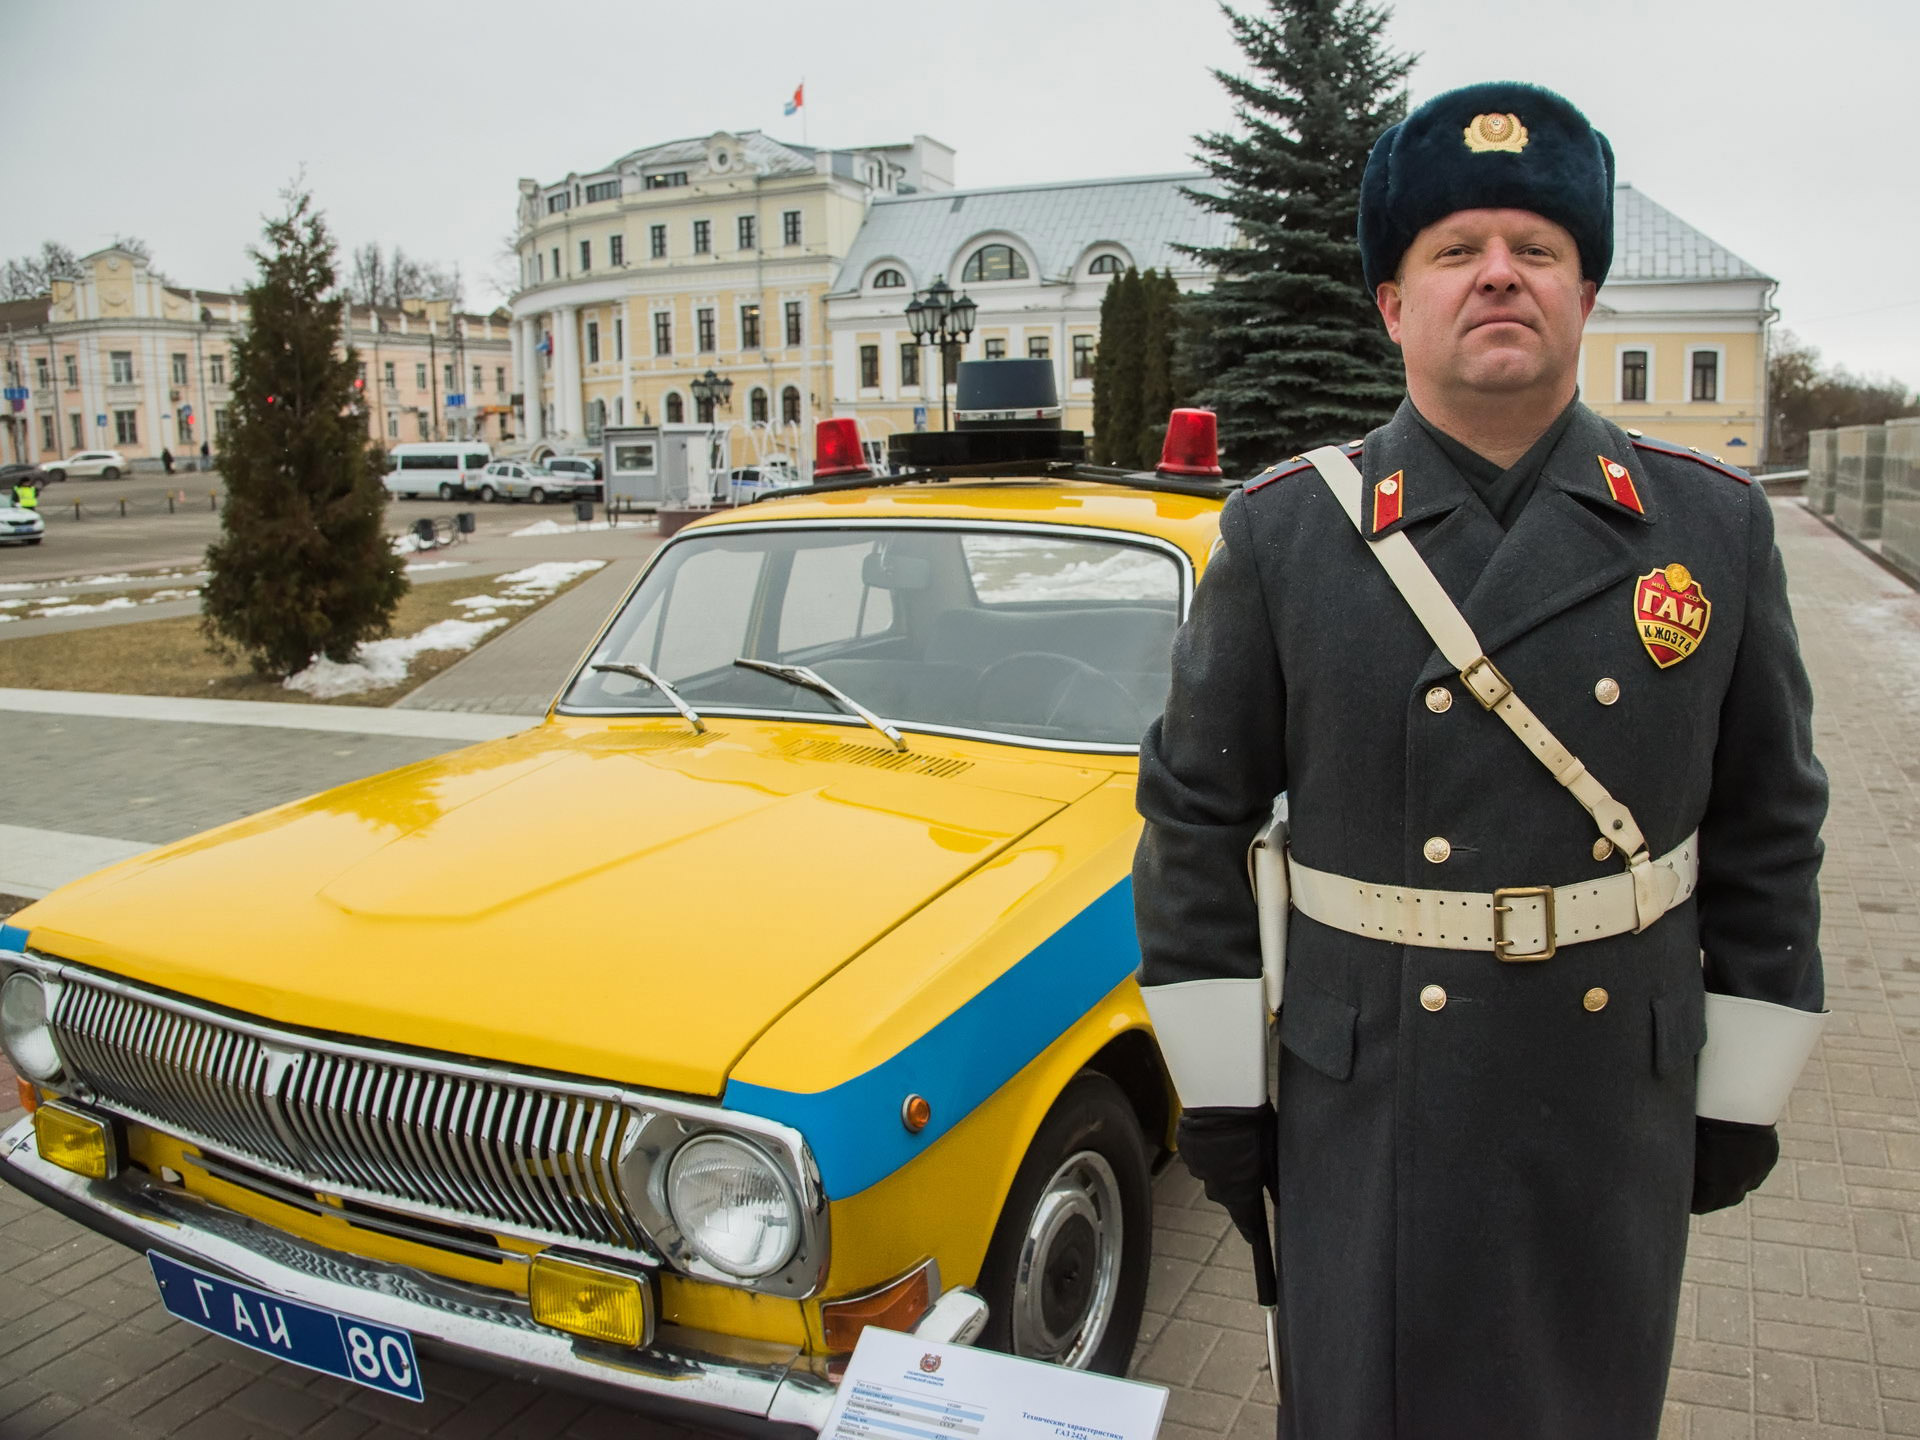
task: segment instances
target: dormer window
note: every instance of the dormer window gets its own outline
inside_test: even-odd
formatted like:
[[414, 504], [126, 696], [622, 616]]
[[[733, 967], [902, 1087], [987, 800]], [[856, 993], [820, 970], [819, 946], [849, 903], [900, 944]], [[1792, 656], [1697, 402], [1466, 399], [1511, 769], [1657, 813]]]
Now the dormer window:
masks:
[[595, 203], [618, 198], [620, 193], [620, 183], [617, 179], [612, 181], [598, 182], [587, 185], [585, 194], [587, 203]]
[[990, 244], [976, 251], [965, 264], [962, 274], [964, 282], [984, 282], [1029, 279], [1029, 271], [1023, 256], [1007, 244]]
[[571, 192], [563, 191], [547, 196], [547, 213], [552, 214], [568, 210], [571, 205]]
[[1113, 275], [1123, 273], [1123, 264], [1119, 257], [1112, 254], [1104, 254], [1095, 258], [1089, 266], [1089, 275]]
[[874, 278], [871, 286], [876, 289], [893, 288], [904, 288], [906, 283], [903, 273], [897, 269], [889, 268], [880, 271]]

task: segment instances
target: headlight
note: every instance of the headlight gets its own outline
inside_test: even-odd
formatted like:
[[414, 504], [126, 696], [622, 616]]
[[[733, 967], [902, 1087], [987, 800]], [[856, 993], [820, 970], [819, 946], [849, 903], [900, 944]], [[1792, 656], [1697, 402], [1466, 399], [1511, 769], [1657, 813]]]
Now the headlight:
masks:
[[17, 971], [0, 984], [0, 1041], [19, 1072], [34, 1081], [47, 1082], [59, 1077], [62, 1066], [51, 1032], [47, 991], [38, 977], [25, 971]]
[[801, 1215], [792, 1188], [777, 1166], [756, 1147], [729, 1136], [709, 1133], [689, 1141], [674, 1154], [668, 1175], [667, 1200], [674, 1220], [700, 1257], [729, 1274], [747, 1279], [765, 1276], [782, 1268], [792, 1257], [799, 1242]]

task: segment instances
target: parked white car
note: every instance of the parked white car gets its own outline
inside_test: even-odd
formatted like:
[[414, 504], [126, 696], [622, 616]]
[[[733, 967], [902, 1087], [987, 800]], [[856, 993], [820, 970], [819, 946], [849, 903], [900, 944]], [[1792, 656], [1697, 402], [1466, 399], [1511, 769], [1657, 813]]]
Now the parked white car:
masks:
[[111, 450], [88, 450], [76, 453], [61, 460], [48, 463], [44, 467], [50, 478], [57, 480], [72, 477], [96, 477], [111, 480], [129, 472], [129, 465], [122, 453]]
[[598, 497], [603, 489], [601, 460], [596, 456], [553, 456], [545, 462], [544, 469], [550, 476], [574, 482], [574, 493]]
[[490, 503], [502, 499], [522, 499], [542, 504], [550, 498], [570, 498], [594, 493], [591, 489], [583, 488], [577, 477], [569, 474], [554, 475], [521, 461], [500, 460], [488, 464], [475, 483], [479, 500]]
[[0, 544], [16, 544], [39, 545], [44, 535], [44, 522], [39, 511], [0, 501]]

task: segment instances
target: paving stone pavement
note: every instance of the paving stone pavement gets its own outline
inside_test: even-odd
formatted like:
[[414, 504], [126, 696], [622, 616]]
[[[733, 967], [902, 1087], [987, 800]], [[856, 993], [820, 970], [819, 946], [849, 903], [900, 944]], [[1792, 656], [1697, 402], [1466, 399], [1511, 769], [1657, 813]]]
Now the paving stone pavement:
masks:
[[[1781, 539], [1816, 697], [1816, 744], [1833, 780], [1823, 930], [1833, 1022], [1789, 1109], [1780, 1168], [1745, 1205], [1695, 1222], [1662, 1440], [1843, 1440], [1920, 1431], [1920, 992], [1920, 597], [1790, 503], [1778, 506]], [[0, 1187], [0, 1437], [379, 1436], [661, 1437], [694, 1435], [533, 1386], [436, 1365], [429, 1373], [430, 1404], [418, 1408], [274, 1364], [168, 1318], [141, 1260]], [[1245, 1245], [1177, 1163], [1156, 1182], [1155, 1260], [1134, 1375], [1171, 1387], [1164, 1440], [1273, 1436], [1275, 1418]]]

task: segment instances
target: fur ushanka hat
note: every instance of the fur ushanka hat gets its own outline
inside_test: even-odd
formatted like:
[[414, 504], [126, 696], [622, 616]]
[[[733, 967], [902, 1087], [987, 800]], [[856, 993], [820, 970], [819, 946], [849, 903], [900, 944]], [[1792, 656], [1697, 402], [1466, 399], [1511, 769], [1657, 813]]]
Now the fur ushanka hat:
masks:
[[1522, 209], [1544, 216], [1569, 230], [1577, 244], [1584, 278], [1602, 283], [1612, 262], [1614, 159], [1610, 144], [1568, 100], [1544, 88], [1517, 82], [1488, 82], [1453, 90], [1430, 99], [1380, 136], [1371, 150], [1361, 184], [1358, 235], [1368, 291], [1393, 278], [1408, 247], [1421, 229], [1455, 212], [1473, 209]]

